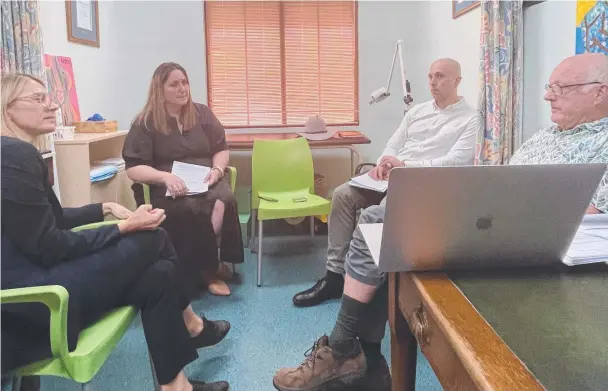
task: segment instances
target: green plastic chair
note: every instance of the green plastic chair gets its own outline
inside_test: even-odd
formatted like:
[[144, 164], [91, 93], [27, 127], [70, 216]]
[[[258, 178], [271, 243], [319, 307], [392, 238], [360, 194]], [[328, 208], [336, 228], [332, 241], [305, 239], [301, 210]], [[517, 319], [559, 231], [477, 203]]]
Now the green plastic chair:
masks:
[[[235, 167], [229, 166], [226, 168], [228, 169], [230, 174], [230, 178], [231, 188], [234, 193], [236, 186], [237, 171]], [[145, 204], [150, 204], [150, 188], [148, 184], [142, 184], [143, 189], [144, 201]]]
[[[285, 140], [255, 140], [252, 155], [252, 198], [251, 207], [258, 220], [258, 245], [257, 286], [261, 286], [262, 280], [262, 259], [263, 221], [278, 219], [304, 217], [310, 216], [310, 235], [314, 238], [314, 216], [328, 214], [331, 207], [330, 201], [314, 194], [314, 175], [312, 154], [306, 138], [297, 138]], [[252, 235], [255, 239], [255, 224], [253, 224]]]
[[[50, 312], [50, 333], [52, 358], [47, 359], [26, 365], [14, 371], [13, 376], [13, 391], [19, 391], [21, 377], [28, 376], [57, 376], [70, 379], [81, 384], [84, 391], [88, 390], [90, 382], [127, 331], [138, 313], [134, 307], [120, 307], [106, 314], [94, 324], [80, 332], [76, 348], [71, 353], [68, 349], [67, 334], [67, 325], [69, 294], [65, 288], [57, 285], [0, 290], [0, 304], [31, 303], [41, 303], [47, 306]], [[115, 224], [119, 221], [104, 221], [74, 228], [73, 231], [95, 228], [104, 225]], [[159, 389], [158, 383], [152, 366], [155, 388]]]

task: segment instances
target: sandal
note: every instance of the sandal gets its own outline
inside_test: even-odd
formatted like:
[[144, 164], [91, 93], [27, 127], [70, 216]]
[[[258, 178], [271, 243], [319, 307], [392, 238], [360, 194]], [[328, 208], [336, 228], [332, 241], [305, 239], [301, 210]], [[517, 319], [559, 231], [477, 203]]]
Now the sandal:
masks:
[[229, 296], [231, 293], [230, 289], [227, 284], [223, 281], [219, 279], [211, 279], [205, 282], [207, 282], [207, 290], [212, 294], [218, 296]]

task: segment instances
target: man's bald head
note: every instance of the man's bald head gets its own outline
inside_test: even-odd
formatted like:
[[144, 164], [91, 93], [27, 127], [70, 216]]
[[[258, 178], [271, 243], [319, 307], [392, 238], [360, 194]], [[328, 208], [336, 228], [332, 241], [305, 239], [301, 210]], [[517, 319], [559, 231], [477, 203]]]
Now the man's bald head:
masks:
[[438, 106], [443, 108], [448, 105], [455, 103], [458, 99], [458, 93], [457, 89], [461, 79], [461, 65], [456, 61], [449, 58], [443, 58], [435, 61], [431, 64], [428, 77], [431, 93]]
[[587, 83], [596, 81], [608, 84], [608, 56], [598, 53], [586, 53], [583, 54], [572, 56], [565, 59], [555, 68], [553, 76], [564, 76], [564, 74], [569, 74], [571, 80], [580, 83]]
[[586, 53], [566, 58], [556, 67], [551, 76], [549, 82], [550, 88], [545, 95], [545, 99], [551, 103], [552, 113], [551, 120], [563, 129], [571, 129], [580, 124], [595, 121], [608, 116], [608, 56], [597, 53]]
[[431, 69], [441, 69], [455, 77], [461, 77], [461, 65], [456, 60], [449, 58], [443, 58], [435, 61], [431, 64]]

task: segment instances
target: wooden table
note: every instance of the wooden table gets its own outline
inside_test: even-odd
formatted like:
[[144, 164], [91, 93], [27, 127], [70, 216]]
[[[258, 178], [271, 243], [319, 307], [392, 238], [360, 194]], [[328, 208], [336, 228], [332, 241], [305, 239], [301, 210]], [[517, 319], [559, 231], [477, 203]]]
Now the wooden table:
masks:
[[391, 344], [393, 391], [411, 391], [415, 389], [417, 347], [419, 346], [445, 390], [493, 390], [516, 391], [539, 390], [577, 391], [608, 389], [608, 342], [604, 336], [608, 326], [608, 266], [601, 264], [582, 267], [574, 272], [564, 268], [490, 272], [432, 273], [391, 273], [389, 280], [389, 321], [391, 329]]
[[[360, 132], [356, 131], [338, 131], [334, 136], [326, 140], [308, 140], [309, 144], [312, 149], [347, 149], [350, 151], [351, 167], [351, 174], [354, 173], [356, 167], [359, 163], [360, 157], [355, 145], [371, 144], [371, 140]], [[296, 133], [250, 133], [242, 134], [230, 133], [225, 136], [230, 150], [237, 151], [249, 151], [253, 149], [254, 140], [283, 140], [301, 137]]]

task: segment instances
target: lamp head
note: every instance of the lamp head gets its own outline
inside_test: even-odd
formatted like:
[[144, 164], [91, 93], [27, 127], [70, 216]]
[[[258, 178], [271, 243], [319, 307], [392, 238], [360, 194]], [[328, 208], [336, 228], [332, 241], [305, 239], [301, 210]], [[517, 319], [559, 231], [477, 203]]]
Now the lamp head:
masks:
[[382, 87], [372, 92], [371, 96], [370, 105], [376, 103], [377, 103], [385, 99], [390, 96], [390, 94], [385, 87]]

